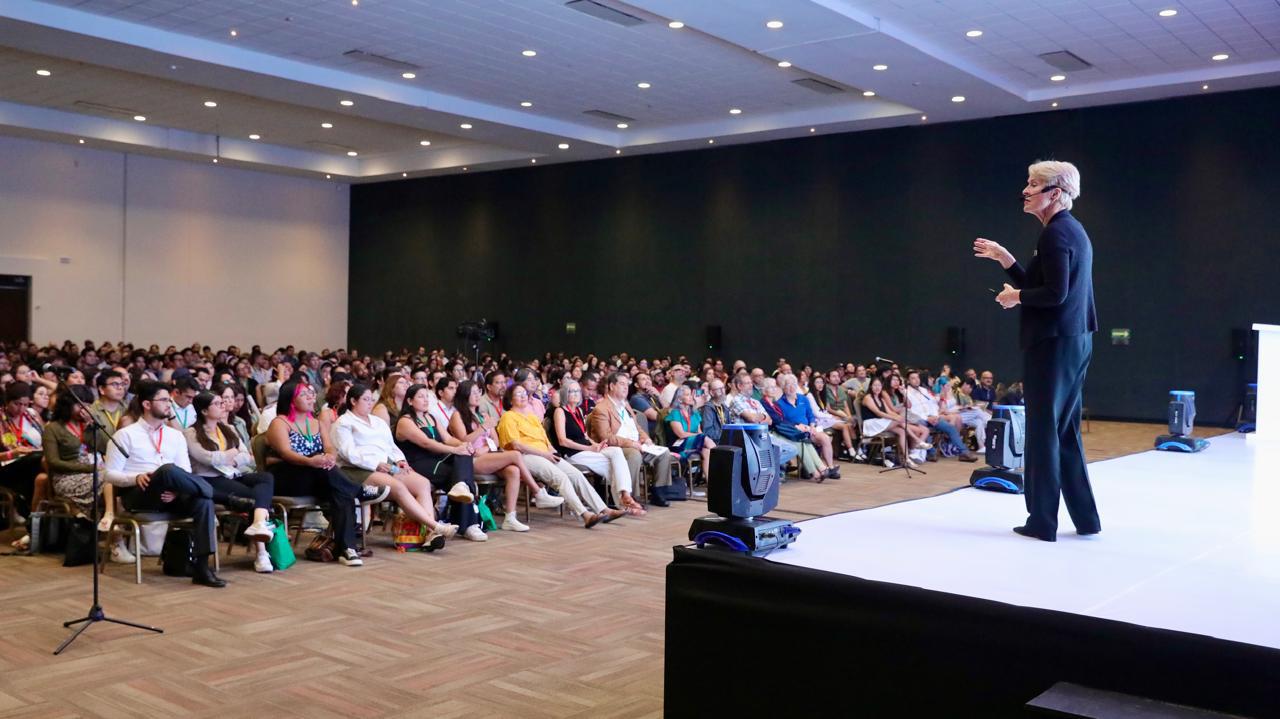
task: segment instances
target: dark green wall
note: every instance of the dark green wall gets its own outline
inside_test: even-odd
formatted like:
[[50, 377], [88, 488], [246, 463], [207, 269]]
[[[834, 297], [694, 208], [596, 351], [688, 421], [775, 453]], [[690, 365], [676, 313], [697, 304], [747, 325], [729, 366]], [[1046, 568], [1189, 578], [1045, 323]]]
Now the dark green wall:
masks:
[[[1243, 366], [1230, 358], [1230, 328], [1280, 320], [1280, 90], [1269, 89], [1100, 108], [877, 131], [352, 187], [349, 343], [366, 351], [425, 345], [456, 347], [453, 329], [461, 320], [485, 317], [501, 321], [500, 348], [522, 357], [545, 351], [702, 355], [705, 325], [723, 325], [725, 356], [768, 366], [779, 355], [820, 366], [879, 354], [910, 363], [941, 364], [947, 325], [967, 328], [965, 365], [992, 368], [1003, 381], [1020, 375], [1015, 314], [999, 310], [986, 289], [1004, 281], [997, 265], [970, 257], [974, 236], [1002, 242], [1021, 258], [1030, 254], [1040, 225], [1019, 209], [1026, 164], [1040, 158], [1068, 159], [1082, 168], [1082, 194], [1074, 210], [1095, 246], [1095, 284], [1101, 325], [1085, 401], [1095, 416], [1162, 418], [1168, 388], [1197, 389], [1202, 422], [1222, 422], [1234, 405]], [[1131, 346], [1110, 347], [1107, 329], [1131, 328]], [[577, 322], [577, 336], [565, 336], [566, 321]]]

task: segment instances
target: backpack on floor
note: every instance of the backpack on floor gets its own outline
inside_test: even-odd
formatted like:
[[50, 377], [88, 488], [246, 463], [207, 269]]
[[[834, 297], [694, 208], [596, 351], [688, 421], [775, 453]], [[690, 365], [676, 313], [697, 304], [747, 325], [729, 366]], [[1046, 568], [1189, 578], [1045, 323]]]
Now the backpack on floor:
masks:
[[194, 573], [194, 539], [191, 531], [182, 527], [171, 527], [167, 533], [161, 551], [161, 561], [163, 573], [168, 576], [183, 577], [192, 577]]

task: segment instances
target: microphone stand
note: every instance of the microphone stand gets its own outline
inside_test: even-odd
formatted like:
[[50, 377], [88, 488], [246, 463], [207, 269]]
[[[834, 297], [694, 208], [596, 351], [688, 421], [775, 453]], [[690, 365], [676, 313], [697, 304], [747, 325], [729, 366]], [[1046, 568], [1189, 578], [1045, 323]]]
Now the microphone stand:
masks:
[[[64, 379], [60, 379], [59, 386], [62, 391], [68, 392], [78, 405], [89, 417], [88, 427], [90, 434], [93, 453], [92, 474], [92, 518], [94, 534], [93, 591], [92, 605], [86, 617], [65, 622], [62, 624], [66, 629], [76, 624], [82, 624], [55, 649], [53, 654], [58, 655], [86, 630], [96, 622], [108, 622], [132, 627], [156, 633], [163, 633], [162, 629], [126, 620], [107, 617], [100, 604], [99, 591], [99, 564], [102, 560], [100, 548], [100, 534], [98, 504], [99, 476], [97, 441], [97, 431], [102, 428], [111, 443], [127, 458], [128, 454], [109, 431], [96, 420], [90, 408], [71, 391]], [[135, 551], [141, 552], [141, 547], [135, 547]]]
[[904, 388], [903, 395], [904, 402], [903, 407], [904, 435], [904, 442], [908, 447], [907, 456], [901, 457], [898, 466], [880, 470], [880, 474], [901, 470], [905, 472], [908, 479], [910, 479], [913, 472], [923, 475], [928, 473], [920, 469], [913, 469], [908, 465], [909, 455], [910, 434], [906, 428], [910, 423], [909, 417], [910, 403], [909, 393]]

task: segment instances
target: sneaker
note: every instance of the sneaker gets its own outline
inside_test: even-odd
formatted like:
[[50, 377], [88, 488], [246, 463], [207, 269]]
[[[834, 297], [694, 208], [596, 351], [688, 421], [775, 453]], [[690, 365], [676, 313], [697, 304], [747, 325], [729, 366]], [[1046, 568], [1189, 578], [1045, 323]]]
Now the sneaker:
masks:
[[11, 546], [19, 551], [27, 551], [30, 547], [30, 535], [25, 535], [17, 540], [11, 541]]
[[547, 493], [546, 488], [540, 488], [538, 492], [534, 497], [534, 503], [537, 508], [542, 509], [546, 509], [557, 508], [564, 503], [564, 497], [553, 497]]
[[274, 534], [273, 526], [265, 522], [256, 522], [248, 526], [244, 531], [244, 535], [250, 539], [261, 538], [268, 541]]
[[323, 513], [317, 510], [310, 510], [305, 513], [302, 522], [302, 527], [304, 531], [311, 531], [311, 530], [323, 532], [328, 528], [329, 524], [328, 519], [324, 517]]
[[265, 551], [257, 555], [254, 562], [254, 570], [259, 573], [273, 573], [274, 569], [270, 556]]
[[433, 552], [444, 548], [447, 539], [439, 529], [445, 525], [441, 525], [437, 529], [428, 533], [421, 546], [426, 552]]
[[122, 541], [113, 545], [110, 556], [110, 561], [114, 563], [123, 564], [131, 564], [135, 563], [135, 556]]
[[885, 457], [882, 461], [884, 467], [891, 469], [895, 468], [896, 464], [891, 460]]
[[464, 504], [470, 504], [474, 502], [474, 496], [467, 485], [463, 482], [458, 482], [450, 488], [448, 495], [448, 499], [454, 502]]
[[691, 496], [696, 499], [706, 498], [706, 492], [701, 490], [695, 489], [691, 491]]
[[362, 504], [375, 504], [380, 503], [387, 499], [390, 493], [390, 486], [368, 485], [362, 485], [362, 495], [360, 499]]
[[357, 551], [353, 548], [347, 548], [338, 558], [338, 562], [346, 566], [363, 566], [363, 561]]
[[465, 539], [472, 541], [479, 542], [487, 541], [487, 536], [479, 525], [471, 525], [466, 530], [463, 535]]
[[440, 534], [446, 539], [451, 539], [457, 535], [459, 529], [458, 525], [454, 524], [441, 522], [437, 526], [436, 532]]
[[501, 527], [505, 531], [524, 532], [530, 531], [530, 527], [519, 521], [514, 513], [506, 514]]

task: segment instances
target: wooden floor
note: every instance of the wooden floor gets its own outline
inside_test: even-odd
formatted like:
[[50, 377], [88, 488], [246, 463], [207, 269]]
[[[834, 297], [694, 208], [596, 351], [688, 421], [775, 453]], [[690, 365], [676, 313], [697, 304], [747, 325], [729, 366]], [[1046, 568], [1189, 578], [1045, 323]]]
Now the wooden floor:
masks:
[[[61, 622], [84, 615], [91, 597], [88, 568], [64, 569], [55, 557], [0, 557], [0, 717], [354, 717], [643, 717], [662, 715], [664, 570], [675, 544], [685, 543], [689, 521], [705, 512], [705, 504], [692, 500], [589, 530], [552, 512], [535, 512], [529, 534], [494, 532], [485, 545], [455, 540], [441, 553], [400, 555], [385, 546], [385, 534], [372, 537], [375, 554], [362, 569], [306, 562], [274, 575], [256, 575], [243, 553], [223, 562], [228, 588], [215, 591], [162, 575], [153, 560], [146, 564], [144, 586], [133, 584], [131, 566], [110, 566], [101, 589], [107, 614], [164, 627], [163, 636], [103, 623], [93, 627], [59, 658], [49, 654], [65, 635]], [[965, 484], [973, 466], [949, 459], [927, 465], [928, 476], [879, 475], [875, 467], [841, 464], [845, 479], [819, 484], [794, 480], [784, 485], [778, 515], [796, 519], [939, 494]], [[1094, 422], [1085, 438], [1090, 461], [1148, 449], [1162, 426]]]

